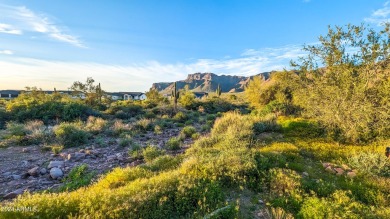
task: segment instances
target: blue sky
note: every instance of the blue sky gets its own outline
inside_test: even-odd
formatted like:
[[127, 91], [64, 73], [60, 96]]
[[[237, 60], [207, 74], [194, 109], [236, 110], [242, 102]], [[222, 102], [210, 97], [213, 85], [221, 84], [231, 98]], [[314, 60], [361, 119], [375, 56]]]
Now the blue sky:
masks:
[[266, 71], [288, 68], [289, 61], [303, 55], [300, 49], [303, 45], [317, 42], [318, 36], [326, 33], [328, 25], [358, 24], [365, 22], [376, 28], [390, 16], [390, 5], [387, 1], [345, 0], [179, 0], [143, 0], [113, 1], [67, 0], [45, 1], [0, 0], [0, 89], [21, 89], [27, 86], [36, 86], [43, 89], [66, 89], [75, 81], [84, 81], [89, 76], [102, 83], [103, 89], [110, 91], [147, 91], [153, 82], [170, 81], [184, 79], [189, 73], [200, 72], [212, 72], [217, 74], [250, 75]]

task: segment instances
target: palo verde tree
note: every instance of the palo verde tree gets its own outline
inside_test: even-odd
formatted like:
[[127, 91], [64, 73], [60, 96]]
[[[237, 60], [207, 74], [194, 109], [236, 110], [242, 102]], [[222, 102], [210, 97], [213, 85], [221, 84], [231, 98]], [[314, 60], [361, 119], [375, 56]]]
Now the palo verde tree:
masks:
[[96, 85], [94, 84], [95, 80], [93, 78], [89, 77], [88, 77], [85, 83], [77, 81], [73, 83], [70, 89], [74, 95], [81, 97], [85, 97], [85, 101], [88, 105], [93, 106], [94, 106], [101, 103], [105, 92], [102, 89], [100, 83]]
[[253, 108], [262, 110], [266, 107], [271, 109], [272, 112], [280, 114], [289, 114], [293, 113], [296, 109], [293, 103], [293, 94], [295, 89], [296, 89], [298, 77], [295, 72], [289, 71], [282, 71], [280, 72], [272, 72], [270, 76], [267, 80], [262, 76], [257, 76], [252, 79], [249, 83], [245, 89], [245, 95], [251, 107]]
[[327, 34], [319, 37], [320, 44], [304, 46], [303, 50], [307, 52], [307, 56], [300, 58], [297, 63], [291, 63], [299, 73], [301, 80], [301, 88], [299, 94], [295, 96], [296, 100], [305, 110], [308, 117], [319, 119], [339, 140], [353, 142], [365, 142], [381, 136], [390, 136], [390, 62], [389, 58], [390, 46], [390, 29], [388, 23], [382, 31], [378, 32], [364, 25], [358, 26], [353, 25], [330, 27]]

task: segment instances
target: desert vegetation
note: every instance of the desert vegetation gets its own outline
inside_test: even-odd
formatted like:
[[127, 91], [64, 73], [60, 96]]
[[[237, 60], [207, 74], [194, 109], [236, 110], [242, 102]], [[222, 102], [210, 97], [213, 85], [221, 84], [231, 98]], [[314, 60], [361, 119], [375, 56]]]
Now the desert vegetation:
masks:
[[[13, 100], [0, 102], [1, 149], [24, 147], [48, 150], [53, 160], [65, 160], [61, 155], [77, 148], [65, 162], [75, 164], [56, 180], [60, 187], [26, 192], [10, 199], [3, 198], [0, 206], [5, 209], [26, 209], [32, 207], [32, 211], [0, 211], [0, 217], [5, 218], [230, 218], [387, 218], [390, 214], [390, 158], [385, 155], [386, 147], [390, 147], [390, 80], [388, 60], [390, 35], [388, 26], [381, 32], [376, 32], [364, 26], [349, 26], [329, 28], [329, 32], [320, 38], [319, 44], [302, 48], [309, 54], [293, 63], [294, 70], [271, 73], [268, 79], [256, 77], [251, 80], [243, 93], [222, 93], [219, 85], [216, 94], [203, 99], [197, 99], [188, 88], [179, 90], [175, 86], [170, 100], [152, 89], [147, 93], [148, 99], [143, 101], [104, 101], [100, 84], [92, 89], [81, 89], [81, 83], [74, 83], [75, 89], [89, 92], [87, 100], [75, 100], [58, 93], [46, 94], [36, 88]], [[104, 170], [94, 164], [87, 166], [91, 159], [97, 159], [98, 163], [107, 163]], [[110, 155], [99, 154], [99, 150]], [[78, 156], [84, 157], [75, 162]]]

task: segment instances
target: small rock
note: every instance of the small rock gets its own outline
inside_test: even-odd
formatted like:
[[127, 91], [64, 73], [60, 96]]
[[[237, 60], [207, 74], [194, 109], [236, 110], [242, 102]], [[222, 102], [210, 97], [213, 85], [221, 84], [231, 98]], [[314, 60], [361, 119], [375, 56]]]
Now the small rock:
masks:
[[64, 152], [63, 152], [59, 154], [60, 157], [65, 159], [70, 155]]
[[35, 168], [30, 168], [32, 169], [28, 170], [28, 174], [31, 176], [37, 176], [39, 173], [39, 167], [33, 167]]
[[50, 161], [49, 166], [48, 164], [48, 169], [50, 169], [54, 167], [60, 167], [58, 168], [64, 167], [64, 161]]
[[108, 156], [107, 157], [107, 161], [109, 162], [117, 159], [117, 156], [115, 155], [110, 155]]
[[39, 171], [41, 175], [43, 175], [47, 173], [47, 172], [46, 168], [41, 168]]
[[59, 178], [63, 176], [63, 174], [62, 170], [56, 167], [55, 167], [51, 169], [50, 172], [50, 176], [54, 179], [55, 179]]
[[332, 163], [329, 163], [325, 162], [327, 163], [322, 163], [323, 167], [326, 168], [332, 165], [330, 164]]
[[341, 167], [345, 170], [349, 170], [352, 169], [348, 166], [344, 164], [342, 164]]
[[23, 168], [24, 167], [28, 166], [28, 162], [29, 163], [27, 160], [23, 160], [22, 163]]
[[29, 180], [33, 180], [35, 178], [32, 176], [30, 176], [26, 179]]
[[260, 199], [258, 200], [259, 204], [264, 204], [264, 201]]
[[329, 166], [325, 169], [327, 172], [334, 173], [334, 171], [332, 167], [330, 166]]
[[2, 197], [5, 199], [11, 199], [15, 198], [19, 195], [23, 193], [24, 190], [22, 189], [18, 189], [14, 191], [9, 193]]
[[10, 176], [12, 173], [10, 172], [6, 172], [2, 174], [4, 177]]
[[82, 159], [85, 158], [86, 154], [78, 152], [75, 152], [74, 154], [74, 158], [77, 162], [78, 161]]
[[22, 176], [20, 175], [13, 175], [11, 176], [13, 180], [18, 180], [22, 178]]
[[22, 151], [23, 153], [27, 153], [31, 151], [27, 148], [23, 148]]
[[301, 174], [305, 177], [308, 177], [310, 175], [306, 172], [304, 172]]
[[142, 160], [137, 160], [133, 162], [128, 165], [128, 166], [132, 167], [137, 166], [141, 164], [142, 164]]
[[16, 187], [24, 183], [20, 180], [14, 180], [7, 183], [7, 185], [11, 186]]
[[336, 171], [336, 175], [342, 175], [344, 172], [345, 171], [341, 168], [335, 168], [334, 170]]
[[352, 171], [347, 173], [347, 177], [352, 178], [356, 177], [356, 173]]

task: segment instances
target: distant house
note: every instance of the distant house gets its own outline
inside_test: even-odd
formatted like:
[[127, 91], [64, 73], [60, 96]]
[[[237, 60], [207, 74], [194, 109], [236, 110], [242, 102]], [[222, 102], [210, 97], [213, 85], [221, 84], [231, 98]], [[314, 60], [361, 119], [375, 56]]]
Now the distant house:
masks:
[[123, 94], [123, 99], [126, 100], [145, 100], [147, 98], [145, 94], [146, 93], [138, 92], [122, 92]]
[[147, 98], [145, 94], [146, 93], [138, 92], [116, 92], [114, 93], [107, 93], [108, 96], [113, 100], [145, 100]]
[[195, 96], [195, 98], [200, 99], [205, 98], [203, 97], [208, 97], [208, 93], [206, 92], [193, 92]]
[[16, 90], [0, 90], [0, 98], [12, 99], [18, 97], [21, 92], [22, 91]]

